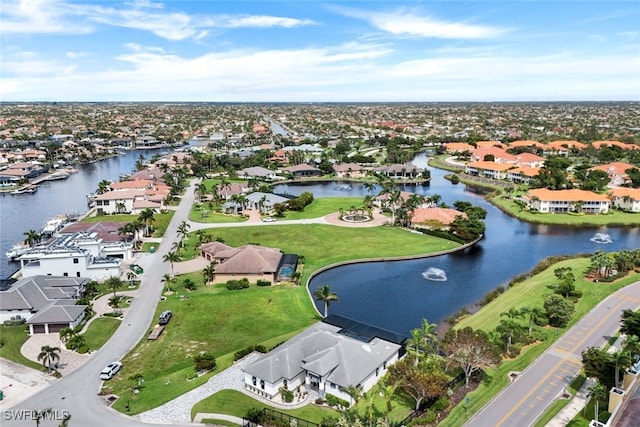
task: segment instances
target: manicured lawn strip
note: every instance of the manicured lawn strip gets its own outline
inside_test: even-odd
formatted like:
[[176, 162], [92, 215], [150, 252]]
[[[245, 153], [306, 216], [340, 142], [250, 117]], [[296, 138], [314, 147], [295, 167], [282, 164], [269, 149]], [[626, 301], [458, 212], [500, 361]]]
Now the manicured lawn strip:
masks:
[[628, 213], [613, 209], [608, 214], [592, 215], [571, 215], [567, 214], [533, 213], [527, 210], [523, 210], [511, 199], [506, 199], [499, 196], [488, 199], [489, 201], [509, 215], [524, 221], [533, 223], [554, 224], [572, 226], [596, 226], [600, 225], [621, 226], [635, 226], [640, 225], [640, 214], [636, 213]]
[[322, 217], [328, 214], [338, 212], [341, 208], [346, 211], [353, 207], [358, 208], [362, 208], [364, 197], [332, 197], [330, 198], [317, 198], [301, 212], [293, 211], [287, 211], [284, 219], [289, 219], [293, 220], [298, 219], [308, 219]]
[[[151, 226], [155, 229], [153, 237], [162, 237], [164, 234], [174, 214], [174, 211], [170, 210], [165, 213], [158, 213], [154, 214], [154, 220]], [[116, 215], [107, 215], [93, 216], [82, 219], [82, 222], [100, 222], [104, 221], [115, 222], [133, 222], [138, 219], [139, 215], [121, 214]]]
[[572, 398], [566, 399], [559, 399], [554, 402], [549, 408], [537, 421], [534, 425], [534, 427], [544, 427], [569, 403], [586, 380], [586, 378], [583, 374], [579, 374], [573, 381], [568, 388], [568, 392], [571, 394]]
[[85, 340], [87, 347], [91, 350], [98, 350], [115, 332], [122, 322], [118, 319], [106, 317], [98, 318], [92, 321], [89, 325], [86, 332], [82, 334]]
[[[233, 390], [222, 390], [197, 403], [191, 410], [191, 420], [198, 413], [215, 413], [233, 415], [241, 417], [247, 414], [250, 409], [268, 407], [265, 404], [248, 396], [243, 393]], [[336, 410], [325, 407], [321, 407], [314, 405], [308, 405], [301, 408], [286, 410], [275, 409], [281, 412], [286, 413], [319, 424], [324, 417], [331, 416], [338, 417], [340, 413]]]
[[214, 419], [204, 418], [201, 422], [206, 425], [212, 425], [230, 427], [236, 427], [240, 424], [236, 424], [229, 421], [223, 420]]
[[[207, 223], [231, 223], [244, 222], [248, 220], [248, 216], [218, 213], [208, 207], [206, 202], [201, 205], [195, 204], [192, 208], [189, 215], [189, 220], [196, 222]], [[208, 211], [206, 217], [203, 217], [203, 210]]]
[[[523, 348], [521, 355], [517, 359], [504, 361], [498, 368], [489, 369], [485, 372], [487, 379], [474, 392], [469, 395], [471, 402], [468, 406], [468, 413], [465, 412], [464, 403], [458, 404], [441, 425], [446, 426], [457, 426], [461, 425], [493, 398], [508, 384], [508, 374], [512, 371], [523, 371], [541, 354], [552, 345], [554, 341], [608, 295], [623, 287], [635, 282], [640, 278], [640, 274], [632, 274], [612, 284], [600, 283], [590, 283], [581, 279], [582, 275], [575, 275], [580, 278], [575, 282], [576, 288], [583, 291], [583, 296], [575, 306], [575, 314], [569, 325], [562, 329], [545, 328], [549, 339], [543, 342]], [[575, 272], [583, 272], [590, 261], [583, 258], [559, 262], [539, 274], [511, 288], [473, 315], [460, 321], [455, 327], [459, 328], [469, 326], [489, 332], [499, 323], [499, 314], [511, 307], [519, 308], [523, 307], [542, 306], [537, 301], [546, 293], [553, 293], [546, 287], [558, 281], [553, 274], [553, 269], [565, 266], [571, 266]], [[546, 289], [546, 292], [541, 292], [539, 288]], [[520, 322], [526, 324], [525, 319]]]
[[0, 325], [0, 340], [2, 344], [0, 347], [0, 356], [6, 359], [40, 371], [44, 369], [42, 364], [29, 360], [20, 353], [20, 349], [29, 337], [28, 333], [24, 331], [27, 325], [9, 326]]

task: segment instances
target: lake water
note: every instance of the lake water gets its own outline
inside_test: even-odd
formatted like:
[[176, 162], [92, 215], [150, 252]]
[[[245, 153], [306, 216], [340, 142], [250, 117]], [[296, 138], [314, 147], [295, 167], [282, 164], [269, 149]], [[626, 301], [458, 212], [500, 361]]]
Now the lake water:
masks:
[[[640, 247], [640, 228], [581, 228], [528, 224], [506, 215], [485, 200], [477, 189], [470, 189], [462, 184], [454, 185], [444, 179], [445, 171], [431, 169], [432, 180], [429, 186], [408, 186], [402, 189], [425, 195], [439, 194], [449, 206], [458, 200], [468, 201], [487, 210], [486, 237], [472, 249], [460, 253], [416, 260], [352, 264], [328, 270], [314, 277], [310, 284], [310, 292], [327, 283], [339, 298], [339, 302], [330, 304], [329, 312], [401, 333], [405, 333], [421, 324], [423, 317], [437, 324], [450, 315], [478, 301], [489, 291], [509, 282], [512, 277], [528, 271], [541, 260], [552, 255], [591, 253], [601, 249], [609, 252]], [[343, 183], [319, 183], [310, 185], [287, 184], [278, 186], [275, 190], [295, 195], [308, 190], [317, 197], [340, 196], [364, 196], [368, 192], [359, 184], [353, 184], [351, 190], [338, 189]], [[432, 268], [443, 270], [447, 281], [429, 280], [422, 275]], [[591, 240], [597, 232], [609, 234], [612, 244], [600, 244]], [[426, 155], [420, 155], [413, 161], [418, 167], [426, 167]], [[323, 302], [316, 302], [317, 307], [323, 312]]]

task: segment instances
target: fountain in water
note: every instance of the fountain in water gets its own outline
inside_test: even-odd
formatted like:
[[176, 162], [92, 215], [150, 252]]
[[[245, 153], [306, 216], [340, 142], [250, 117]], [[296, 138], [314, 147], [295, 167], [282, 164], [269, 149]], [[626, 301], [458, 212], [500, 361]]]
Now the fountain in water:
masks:
[[428, 280], [435, 281], [447, 281], [447, 277], [445, 271], [442, 270], [437, 268], [431, 267], [422, 273], [423, 277]]
[[596, 233], [590, 240], [593, 242], [603, 244], [607, 244], [612, 243], [612, 240], [609, 234], [605, 233]]

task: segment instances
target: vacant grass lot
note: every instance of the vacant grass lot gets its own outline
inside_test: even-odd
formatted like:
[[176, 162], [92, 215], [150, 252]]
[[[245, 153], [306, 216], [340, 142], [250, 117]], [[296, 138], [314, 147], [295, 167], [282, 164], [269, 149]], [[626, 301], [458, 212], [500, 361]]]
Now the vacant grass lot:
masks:
[[293, 211], [287, 211], [284, 219], [289, 219], [293, 220], [298, 219], [306, 219], [322, 217], [329, 214], [337, 212], [341, 209], [346, 211], [352, 208], [360, 208], [363, 204], [363, 198], [359, 197], [334, 197], [332, 198], [320, 198], [316, 199], [301, 212]]
[[20, 349], [29, 337], [28, 333], [24, 331], [27, 325], [13, 326], [8, 326], [0, 325], [0, 356], [8, 360], [39, 370], [43, 370], [43, 366], [26, 358], [20, 353]]
[[[505, 360], [498, 368], [488, 369], [485, 373], [486, 378], [475, 392], [469, 394], [471, 401], [467, 414], [462, 403], [456, 407], [442, 424], [444, 426], [460, 426], [508, 384], [508, 373], [512, 371], [522, 371], [554, 342], [557, 337], [561, 335], [581, 318], [604, 298], [615, 291], [640, 279], [640, 274], [634, 273], [614, 283], [592, 283], [582, 279], [582, 274], [590, 263], [589, 259], [579, 258], [558, 263], [539, 274], [511, 288], [473, 315], [460, 321], [455, 327], [460, 328], [468, 326], [489, 332], [495, 328], [499, 322], [501, 313], [512, 307], [518, 308], [527, 307], [541, 307], [544, 295], [552, 293], [550, 286], [558, 281], [552, 271], [557, 268], [566, 266], [571, 267], [578, 278], [575, 283], [577, 289], [583, 292], [583, 295], [575, 306], [575, 313], [567, 328], [558, 329], [548, 327], [543, 329], [546, 333], [547, 339], [543, 342], [524, 347], [519, 357], [511, 360]], [[521, 320], [521, 324], [528, 324], [526, 320]]]

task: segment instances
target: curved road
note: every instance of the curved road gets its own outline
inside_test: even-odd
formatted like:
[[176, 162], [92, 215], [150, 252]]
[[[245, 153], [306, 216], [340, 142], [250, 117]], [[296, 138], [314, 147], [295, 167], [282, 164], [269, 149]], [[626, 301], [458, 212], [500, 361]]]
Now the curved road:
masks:
[[622, 310], [629, 309], [636, 311], [640, 308], [640, 282], [636, 282], [607, 297], [571, 328], [509, 385], [488, 404], [475, 415], [466, 425], [471, 427], [528, 426], [533, 425], [537, 419], [564, 391], [581, 369], [581, 352], [588, 347], [600, 347], [619, 329]]
[[[137, 297], [123, 320], [122, 325], [105, 345], [89, 361], [43, 390], [2, 413], [0, 424], [4, 427], [33, 425], [35, 420], [31, 418], [31, 412], [51, 408], [58, 420], [42, 420], [41, 427], [58, 426], [62, 415], [68, 411], [71, 415], [70, 426], [113, 427], [140, 427], [152, 425], [140, 421], [109, 408], [97, 394], [101, 383], [98, 374], [107, 363], [121, 359], [145, 336], [152, 321], [163, 287], [161, 277], [169, 271], [169, 266], [161, 260], [177, 239], [177, 227], [183, 221], [187, 221], [192, 225], [190, 231], [205, 228], [258, 225], [263, 223], [209, 224], [199, 224], [188, 221], [188, 215], [194, 200], [193, 188], [198, 180], [193, 180], [182, 199], [155, 255], [145, 254], [138, 263], [145, 269]], [[620, 310], [627, 308], [636, 310], [640, 305], [640, 283], [636, 283], [607, 298], [570, 330], [550, 349], [546, 352], [512, 384], [508, 387], [469, 422], [469, 426], [529, 425], [564, 388], [580, 369], [580, 352], [587, 346], [599, 346], [619, 328]], [[308, 223], [327, 223], [324, 218], [304, 220], [280, 221], [267, 224]], [[173, 425], [195, 425], [189, 423]]]

